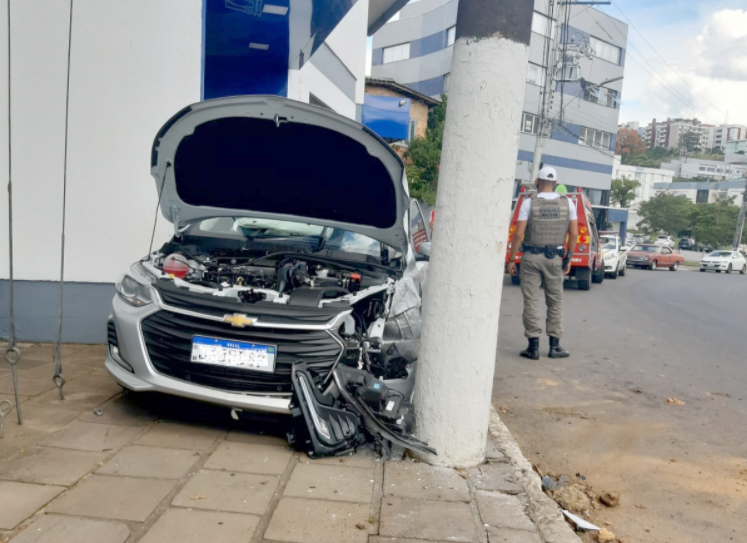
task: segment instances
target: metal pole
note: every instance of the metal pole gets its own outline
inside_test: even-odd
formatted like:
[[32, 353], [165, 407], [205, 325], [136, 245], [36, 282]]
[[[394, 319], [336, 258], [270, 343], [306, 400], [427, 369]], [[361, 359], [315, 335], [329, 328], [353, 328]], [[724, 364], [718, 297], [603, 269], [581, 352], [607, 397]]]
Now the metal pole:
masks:
[[[558, 16], [554, 28], [556, 31], [546, 38], [550, 41], [549, 52], [545, 69], [545, 80], [542, 95], [540, 114], [540, 124], [539, 133], [536, 137], [533, 158], [531, 176], [530, 181], [533, 182], [537, 178], [541, 163], [545, 139], [550, 137], [550, 114], [552, 103], [555, 66], [560, 43], [560, 39], [562, 28], [562, 22], [565, 5], [562, 3], [558, 5]], [[549, 16], [551, 17], [555, 14], [554, 1], [550, 0], [550, 11]]]
[[482, 461], [487, 437], [497, 342], [499, 311], [518, 143], [518, 122], [523, 108], [533, 5], [533, 0], [460, 0], [451, 72], [450, 91], [443, 142], [433, 248], [423, 300], [423, 323], [415, 397], [418, 434], [438, 451], [438, 456], [424, 456], [427, 462], [453, 466], [472, 466]]

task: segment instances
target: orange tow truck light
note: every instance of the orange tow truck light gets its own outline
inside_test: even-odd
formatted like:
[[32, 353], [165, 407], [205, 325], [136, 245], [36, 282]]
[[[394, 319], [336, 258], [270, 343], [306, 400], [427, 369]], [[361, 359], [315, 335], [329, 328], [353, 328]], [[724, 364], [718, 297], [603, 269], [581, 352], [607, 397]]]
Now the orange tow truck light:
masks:
[[515, 225], [511, 225], [509, 231], [512, 235], [516, 230], [516, 226]]
[[588, 229], [584, 226], [581, 226], [579, 230], [580, 234], [582, 234], [583, 235], [588, 233]]

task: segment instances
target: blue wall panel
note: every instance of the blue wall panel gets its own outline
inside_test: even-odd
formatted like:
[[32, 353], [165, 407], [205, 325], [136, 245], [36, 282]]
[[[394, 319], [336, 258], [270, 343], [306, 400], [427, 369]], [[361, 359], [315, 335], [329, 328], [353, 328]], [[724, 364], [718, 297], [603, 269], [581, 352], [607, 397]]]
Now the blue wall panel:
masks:
[[440, 76], [426, 80], [415, 82], [405, 84], [412, 89], [429, 96], [438, 96], [444, 93], [444, 76]]
[[365, 95], [362, 111], [362, 123], [383, 138], [391, 140], [406, 140], [408, 136], [411, 104], [410, 99], [370, 95]]

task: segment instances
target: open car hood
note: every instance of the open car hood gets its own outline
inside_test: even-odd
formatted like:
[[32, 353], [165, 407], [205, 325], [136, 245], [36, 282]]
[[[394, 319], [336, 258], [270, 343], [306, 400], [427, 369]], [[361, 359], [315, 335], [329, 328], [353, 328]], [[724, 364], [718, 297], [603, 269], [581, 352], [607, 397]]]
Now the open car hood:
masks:
[[404, 253], [407, 249], [406, 214], [409, 207], [403, 163], [390, 147], [374, 133], [362, 125], [325, 109], [281, 97], [252, 95], [215, 99], [188, 106], [172, 117], [157, 134], [152, 148], [151, 171], [155, 179], [163, 215], [177, 227], [196, 220], [222, 216], [262, 218], [311, 223], [356, 232], [382, 242]]

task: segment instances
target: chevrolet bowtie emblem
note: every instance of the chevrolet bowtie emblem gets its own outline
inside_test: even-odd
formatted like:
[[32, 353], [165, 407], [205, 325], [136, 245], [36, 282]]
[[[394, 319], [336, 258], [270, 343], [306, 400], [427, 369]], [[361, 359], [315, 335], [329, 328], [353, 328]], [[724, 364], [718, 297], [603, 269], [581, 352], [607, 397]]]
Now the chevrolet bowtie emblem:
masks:
[[243, 328], [246, 326], [251, 326], [256, 320], [256, 318], [250, 318], [243, 314], [236, 313], [232, 315], [225, 315], [221, 321], [229, 323], [234, 327]]

